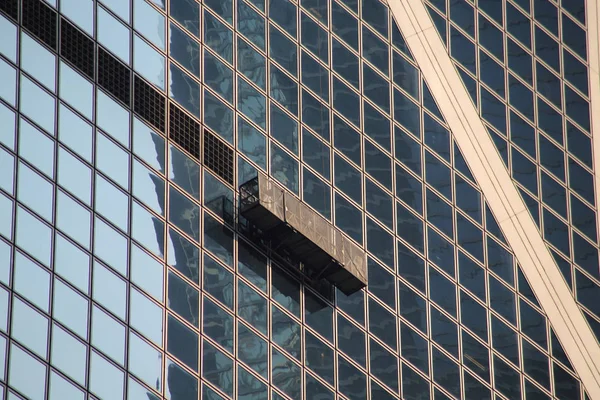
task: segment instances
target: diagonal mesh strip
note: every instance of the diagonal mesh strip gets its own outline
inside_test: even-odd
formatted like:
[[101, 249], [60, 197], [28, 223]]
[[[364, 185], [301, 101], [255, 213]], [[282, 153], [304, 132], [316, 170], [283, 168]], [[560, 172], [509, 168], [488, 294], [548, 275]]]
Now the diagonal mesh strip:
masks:
[[3, 11], [9, 16], [15, 20], [18, 20], [18, 0], [0, 0], [0, 10]]
[[92, 80], [94, 79], [94, 69], [95, 65], [94, 48], [94, 44], [93, 40], [79, 30], [73, 25], [63, 18], [61, 20], [60, 54], [69, 61]]
[[206, 167], [210, 169], [233, 186], [233, 179], [234, 175], [233, 168], [233, 150], [221, 140], [207, 130], [204, 130], [204, 147], [203, 162]]
[[128, 106], [130, 105], [130, 91], [131, 73], [130, 69], [101, 47], [98, 47], [98, 84], [118, 99]]
[[169, 114], [170, 112], [169, 125], [169, 138], [179, 145], [196, 159], [200, 162], [200, 124], [172, 103], [170, 103]]
[[157, 129], [163, 133], [165, 129], [165, 97], [158, 91], [141, 78], [136, 75], [134, 79], [134, 112], [136, 113], [151, 124]]
[[45, 4], [40, 0], [23, 0], [22, 9], [22, 26], [29, 30], [33, 34], [54, 50], [56, 50], [57, 44], [57, 16], [56, 12]]

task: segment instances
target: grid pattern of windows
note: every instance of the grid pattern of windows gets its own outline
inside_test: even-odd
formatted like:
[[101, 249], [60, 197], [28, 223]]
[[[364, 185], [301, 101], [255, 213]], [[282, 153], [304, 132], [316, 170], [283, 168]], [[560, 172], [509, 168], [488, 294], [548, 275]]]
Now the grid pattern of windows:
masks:
[[[386, 5], [378, 0], [123, 0], [22, 0], [20, 21], [5, 0], [0, 0], [0, 127], [0, 355], [0, 397], [36, 399], [291, 399], [425, 399], [518, 398], [585, 399], [581, 384], [512, 254]], [[367, 251], [369, 287], [348, 297], [330, 287], [311, 288], [294, 279], [259, 246], [246, 239], [235, 215], [239, 185], [263, 171], [309, 205]], [[592, 277], [577, 270], [575, 277], [581, 303], [597, 308]], [[567, 190], [584, 205], [587, 200], [571, 185]], [[54, 49], [60, 32], [60, 56]]]
[[584, 1], [527, 0], [479, 1], [477, 5], [465, 0], [428, 1], [427, 7], [464, 83], [470, 91], [472, 98], [520, 192], [573, 293], [600, 341], [600, 312], [588, 298], [600, 292], [600, 274], [598, 252], [597, 209], [594, 187], [588, 80], [587, 39]]

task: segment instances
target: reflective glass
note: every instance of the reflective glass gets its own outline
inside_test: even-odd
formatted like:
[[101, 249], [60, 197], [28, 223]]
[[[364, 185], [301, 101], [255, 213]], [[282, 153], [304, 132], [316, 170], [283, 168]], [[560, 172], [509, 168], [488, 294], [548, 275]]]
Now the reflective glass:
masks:
[[238, 315], [263, 334], [267, 334], [267, 301], [248, 285], [240, 280], [237, 288], [238, 294], [237, 311]]
[[11, 253], [13, 248], [7, 243], [3, 241], [0, 241], [0, 281], [8, 286], [10, 285], [10, 277], [12, 274], [12, 257]]
[[281, 65], [289, 72], [295, 76], [297, 76], [297, 45], [293, 42], [272, 24], [269, 29], [269, 53], [270, 57]]
[[256, 12], [243, 1], [239, 1], [237, 8], [237, 27], [238, 31], [252, 42], [263, 51], [265, 50], [265, 23], [264, 19], [260, 14]]
[[129, 338], [129, 349], [128, 353], [129, 361], [129, 369], [145, 383], [150, 386], [158, 390], [162, 390], [162, 354], [140, 338], [135, 334], [130, 331]]
[[206, 4], [220, 16], [228, 22], [231, 23], [232, 21], [232, 11], [233, 9], [232, 0], [206, 0]]
[[[398, 338], [397, 331], [397, 319], [383, 307], [371, 299], [369, 299], [369, 323], [368, 325], [369, 331], [380, 339], [390, 347], [395, 350], [397, 349], [397, 342]], [[394, 289], [393, 284], [390, 289]]]
[[203, 278], [203, 287], [205, 291], [213, 296], [230, 309], [233, 309], [233, 293], [234, 289], [233, 282], [233, 274], [207, 255], [205, 255], [203, 269], [204, 273]]
[[301, 25], [301, 44], [308, 49], [322, 61], [327, 64], [329, 59], [328, 40], [328, 33], [322, 28], [304, 12], [302, 12], [300, 21]]
[[45, 398], [46, 385], [45, 382], [47, 370], [46, 366], [14, 344], [12, 344], [10, 348], [8, 383], [13, 387], [18, 390], [32, 400], [41, 400]]
[[41, 83], [53, 93], [56, 89], [56, 56], [51, 53], [44, 47], [24, 32], [21, 36], [21, 68], [30, 75]]
[[167, 350], [182, 361], [189, 367], [198, 372], [198, 364], [199, 352], [198, 343], [199, 341], [198, 334], [176, 319], [173, 316], [169, 315], [167, 329]]
[[[224, 103], [207, 91], [204, 91], [204, 122], [211, 128], [219, 134], [219, 135], [230, 143], [233, 143], [233, 137], [234, 121], [233, 112], [230, 108], [226, 107]], [[224, 82], [228, 82], [226, 78]]]
[[355, 326], [347, 319], [338, 313], [337, 322], [337, 334], [338, 338], [337, 346], [353, 360], [364, 367], [366, 360], [365, 351], [366, 344], [365, 339], [365, 334], [362, 330]]
[[298, 318], [300, 315], [300, 284], [285, 273], [280, 272], [276, 269], [273, 269], [271, 278], [272, 282], [272, 298], [284, 308]]
[[298, 167], [298, 162], [291, 156], [274, 144], [271, 144], [271, 175], [296, 194], [298, 191], [298, 176], [299, 172]]
[[203, 71], [205, 83], [231, 103], [233, 100], [233, 71], [211, 53], [205, 50], [204, 53], [204, 66]]
[[244, 325], [238, 322], [238, 358], [243, 362], [250, 366], [255, 372], [266, 378], [268, 377], [268, 346], [267, 342], [254, 333]]
[[203, 342], [202, 376], [204, 378], [218, 387], [230, 396], [233, 394], [233, 361], [215, 347], [206, 341]]
[[61, 104], [59, 107], [58, 137], [61, 142], [69, 147], [90, 164], [92, 160], [93, 127], [68, 108]]
[[60, 190], [57, 194], [56, 205], [56, 227], [60, 229], [85, 248], [89, 250], [91, 234], [91, 212]]
[[268, 400], [268, 390], [267, 386], [245, 370], [238, 366], [238, 398], [242, 400]]
[[9, 60], [16, 64], [17, 60], [17, 34], [18, 32], [16, 26], [3, 16], [0, 16], [0, 36], [5, 38], [0, 45], [0, 53], [7, 57]]
[[[198, 290], [172, 272], [169, 271], [168, 276], [168, 302], [169, 308], [176, 312], [180, 316], [196, 327], [199, 327], [199, 294]], [[206, 313], [210, 314], [210, 312], [205, 308], [205, 318], [208, 318]]]
[[61, 370], [68, 376], [84, 387], [85, 384], [87, 359], [87, 346], [83, 344], [57, 325], [53, 323], [52, 330], [51, 364]]
[[298, 87], [297, 83], [285, 74], [274, 65], [272, 65], [270, 71], [270, 93], [272, 98], [277, 101], [295, 115], [298, 115]]
[[289, 150], [296, 154], [298, 153], [298, 123], [278, 107], [271, 103], [270, 114], [270, 127], [271, 135], [287, 148]]
[[159, 257], [164, 258], [164, 249], [163, 245], [164, 229], [164, 222], [156, 217], [141, 206], [137, 202], [133, 202], [132, 207], [132, 214], [131, 218], [132, 222], [131, 234], [132, 238], [136, 240], [149, 250]]
[[244, 80], [238, 77], [238, 100], [237, 102], [239, 110], [255, 123], [264, 129], [266, 128], [266, 101], [265, 96], [261, 94]]
[[94, 237], [95, 255], [103, 260], [116, 271], [125, 277], [127, 274], [127, 239], [124, 237], [113, 228], [97, 217], [96, 216], [94, 226]]
[[94, 300], [100, 303], [111, 312], [124, 321], [126, 317], [126, 293], [127, 287], [126, 283], [108, 269], [98, 262], [94, 262], [93, 271], [94, 280], [92, 286], [92, 296]]
[[296, 17], [297, 11], [295, 6], [290, 1], [286, 0], [269, 0], [269, 18], [275, 22], [280, 26], [285, 29], [288, 33], [294, 37], [296, 37], [297, 24]]
[[[53, 215], [53, 195], [54, 189], [53, 185], [26, 165], [20, 161], [18, 168], [17, 191], [17, 199], [38, 214], [44, 218], [47, 222], [52, 223]], [[12, 190], [12, 184], [10, 189]]]
[[303, 169], [303, 199], [327, 219], [331, 219], [331, 191], [330, 187], [307, 169]]
[[131, 253], [130, 276], [133, 282], [153, 296], [158, 300], [162, 300], [163, 294], [163, 265], [143, 251], [135, 244], [131, 248]]
[[286, 394], [293, 398], [298, 398], [302, 395], [301, 380], [301, 369], [281, 353], [274, 348], [272, 350], [272, 363], [271, 370], [273, 383]]
[[266, 138], [261, 132], [249, 124], [244, 119], [240, 118], [238, 120], [238, 148], [247, 156], [265, 170], [266, 168]]
[[[335, 2], [331, 2], [332, 16], [332, 31], [339, 36], [348, 44], [358, 51], [358, 21], [344, 8], [334, 1]], [[334, 38], [332, 42], [336, 42]]]
[[363, 19], [376, 29], [380, 34], [387, 38], [388, 34], [388, 12], [384, 4], [377, 0], [365, 0], [362, 4], [362, 15]]
[[335, 155], [334, 160], [334, 178], [335, 186], [341, 190], [352, 199], [362, 205], [362, 182], [359, 171], [354, 168], [347, 162], [339, 156]]
[[[229, 28], [218, 20], [209, 12], [205, 11], [204, 16], [204, 43], [213, 49], [213, 50], [227, 61], [231, 63], [233, 58], [233, 43], [232, 39], [233, 33]], [[222, 4], [226, 4], [224, 1]]]
[[94, 2], [88, 0], [84, 1], [72, 0], [62, 0], [60, 3], [60, 9], [61, 13], [69, 18], [92, 37], [94, 33]]
[[[99, 42], [101, 43], [118, 57], [126, 64], [130, 64], [130, 32], [128, 28], [108, 13], [102, 7], [98, 6], [97, 9], [97, 37]], [[126, 4], [130, 1], [121, 2], [118, 0], [108, 0], [115, 5], [121, 4], [122, 10], [127, 13], [127, 19], [128, 21], [129, 8]]]
[[0, 123], [4, 127], [2, 131], [0, 131], [0, 142], [10, 149], [14, 151], [15, 147], [15, 135], [16, 131], [15, 112], [13, 111], [3, 104], [0, 104]]
[[169, 30], [169, 54], [185, 68], [195, 76], [200, 77], [200, 48], [199, 43], [194, 40], [188, 35], [174, 24], [171, 22]]
[[162, 308], [161, 308], [137, 290], [133, 288], [130, 292], [130, 317], [129, 321], [132, 327], [133, 327], [156, 345], [162, 346], [163, 340], [163, 321], [164, 321]]
[[366, 387], [366, 377], [360, 370], [340, 356], [338, 356], [338, 383], [340, 392], [347, 396], [350, 400], [364, 400], [367, 398]]
[[15, 232], [16, 230], [16, 244], [26, 251], [33, 255], [39, 261], [48, 267], [50, 266], [51, 252], [51, 237], [52, 233], [50, 228], [31, 214], [19, 206], [17, 208]]
[[85, 341], [88, 337], [88, 313], [89, 301], [71, 288], [56, 278], [54, 284], [53, 307], [53, 317], [75, 333]]
[[165, 51], [165, 39], [164, 28], [165, 20], [164, 16], [143, 0], [134, 0], [133, 15], [133, 24], [134, 28], [148, 39], [155, 45]]
[[123, 372], [96, 352], [91, 352], [89, 382], [90, 391], [96, 394], [100, 398], [123, 399], [124, 376]]
[[200, 116], [200, 85], [180, 68], [173, 63], [169, 63], [169, 78], [167, 90], [171, 99], [173, 99], [184, 107], [188, 111], [199, 118]]
[[[17, 340], [40, 357], [46, 360], [48, 348], [48, 326], [49, 322], [47, 318], [27, 305], [27, 304], [15, 297], [12, 306], [12, 311], [11, 336]], [[61, 338], [53, 338], [58, 341]]]
[[[340, 80], [334, 77], [333, 84], [333, 107], [353, 123], [358, 128], [361, 120], [360, 107], [361, 104], [359, 96]], [[329, 139], [329, 135], [328, 132], [326, 138]], [[329, 122], [327, 117], [326, 123]], [[327, 125], [327, 132], [329, 129]]]
[[55, 271], [70, 283], [80, 290], [87, 294], [89, 283], [89, 256], [73, 244], [60, 235], [56, 235], [55, 243], [54, 266]]
[[306, 366], [317, 373], [322, 378], [332, 384], [334, 383], [334, 351], [323, 343], [323, 342], [310, 332], [306, 331], [305, 336], [305, 362]]
[[299, 360], [301, 356], [301, 330], [300, 325], [293, 320], [293, 319], [276, 307], [272, 305], [272, 319], [271, 323], [272, 327], [272, 340], [294, 357]]
[[199, 33], [200, 6], [193, 0], [172, 0], [170, 4], [170, 16], [176, 20], [194, 35], [199, 37]]
[[262, 290], [265, 293], [267, 289], [267, 258], [260, 253], [244, 241], [238, 241], [238, 272], [252, 283]]
[[14, 107], [16, 107], [16, 92], [17, 84], [16, 71], [11, 65], [7, 63], [3, 60], [0, 60], [0, 72], [5, 78], [5, 83], [2, 87], [0, 93], [0, 98], [4, 100]]
[[134, 37], [134, 56], [133, 63], [134, 69], [149, 81], [154, 84], [159, 88], [163, 90], [165, 89], [165, 57], [162, 55], [149, 45], [136, 34]]
[[68, 398], [76, 400], [84, 400], [85, 396], [83, 392], [56, 372], [52, 371], [50, 377], [49, 393], [48, 394], [50, 400], [57, 400], [65, 398]]
[[139, 161], [135, 160], [133, 164], [132, 189], [132, 194], [141, 200], [155, 212], [160, 215], [165, 215], [165, 183], [159, 176], [149, 169], [144, 166]]
[[20, 111], [27, 116], [47, 132], [54, 136], [55, 130], [55, 121], [56, 117], [55, 113], [56, 99], [24, 76], [22, 75], [20, 89]]
[[176, 364], [172, 361], [168, 359], [167, 362], [165, 377], [165, 394], [167, 399], [172, 400], [176, 400], [179, 396], [183, 396], [186, 399], [198, 399], [198, 382], [197, 377], [195, 377]]
[[0, 193], [0, 215], [2, 216], [2, 220], [6, 222], [1, 226], [0, 230], [0, 234], [4, 235], [7, 239], [12, 239], [13, 232], [13, 228], [14, 210], [13, 212], [14, 205], [12, 200], [4, 195], [5, 194]]

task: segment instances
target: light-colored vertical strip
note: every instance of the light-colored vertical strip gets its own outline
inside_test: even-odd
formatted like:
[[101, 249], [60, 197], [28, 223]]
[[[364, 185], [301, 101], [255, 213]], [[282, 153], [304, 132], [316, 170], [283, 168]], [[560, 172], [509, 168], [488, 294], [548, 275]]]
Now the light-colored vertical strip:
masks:
[[591, 399], [600, 400], [600, 346], [581, 312], [516, 188], [462, 82], [421, 0], [388, 0], [396, 21], [438, 104], [452, 131], [453, 135], [500, 225], [503, 232], [534, 291]]
[[588, 38], [588, 59], [589, 65], [588, 69], [589, 81], [590, 108], [591, 120], [591, 129], [593, 145], [593, 158], [595, 181], [595, 189], [597, 208], [600, 209], [599, 203], [600, 189], [600, 25], [600, 5], [598, 0], [586, 0], [586, 19]]

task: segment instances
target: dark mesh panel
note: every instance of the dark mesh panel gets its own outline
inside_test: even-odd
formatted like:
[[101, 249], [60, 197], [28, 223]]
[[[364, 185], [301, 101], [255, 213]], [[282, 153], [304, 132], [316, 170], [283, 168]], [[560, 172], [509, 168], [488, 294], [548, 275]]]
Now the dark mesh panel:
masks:
[[61, 18], [60, 54], [69, 61], [92, 80], [94, 79], [94, 69], [95, 65], [94, 48], [94, 44], [93, 40], [79, 30], [65, 19]]
[[169, 138], [179, 145], [200, 162], [200, 124], [172, 103], [170, 103], [169, 134]]
[[18, 0], [0, 0], [0, 10], [3, 11], [9, 16], [15, 20], [18, 20]]
[[128, 106], [130, 105], [130, 92], [131, 72], [128, 67], [123, 64], [113, 56], [101, 47], [98, 47], [98, 84], [118, 99]]
[[22, 26], [29, 30], [34, 35], [50, 47], [55, 50], [57, 46], [57, 15], [55, 11], [48, 6], [41, 0], [23, 0], [22, 13]]
[[135, 75], [134, 82], [134, 112], [150, 123], [157, 129], [163, 133], [165, 129], [165, 97], [159, 92], [141, 78]]
[[234, 157], [233, 150], [218, 138], [207, 130], [204, 130], [204, 153], [203, 161], [205, 166], [210, 169], [233, 186], [233, 155]]

